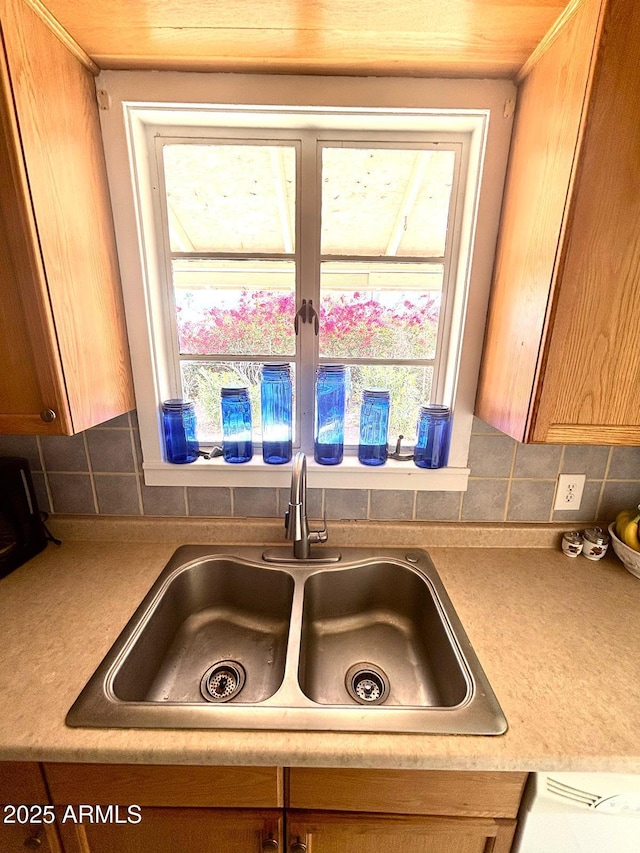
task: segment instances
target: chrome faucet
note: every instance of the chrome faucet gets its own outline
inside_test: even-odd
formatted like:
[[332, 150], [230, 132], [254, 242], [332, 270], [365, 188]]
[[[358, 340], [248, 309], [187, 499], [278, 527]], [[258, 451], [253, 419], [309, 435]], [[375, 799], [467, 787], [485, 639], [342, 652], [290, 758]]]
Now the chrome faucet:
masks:
[[310, 559], [310, 544], [326, 542], [328, 538], [326, 522], [322, 530], [310, 531], [309, 528], [306, 507], [306, 480], [307, 472], [306, 457], [303, 452], [299, 452], [294, 456], [289, 507], [285, 515], [286, 540], [293, 541], [293, 554], [295, 559]]

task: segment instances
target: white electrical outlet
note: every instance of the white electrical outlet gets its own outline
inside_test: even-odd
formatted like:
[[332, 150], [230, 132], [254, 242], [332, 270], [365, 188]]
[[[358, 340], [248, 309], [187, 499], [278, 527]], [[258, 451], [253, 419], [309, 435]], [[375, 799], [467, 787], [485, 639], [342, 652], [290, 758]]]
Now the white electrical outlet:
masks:
[[586, 478], [586, 474], [559, 474], [554, 505], [554, 510], [570, 510], [574, 511], [580, 508]]

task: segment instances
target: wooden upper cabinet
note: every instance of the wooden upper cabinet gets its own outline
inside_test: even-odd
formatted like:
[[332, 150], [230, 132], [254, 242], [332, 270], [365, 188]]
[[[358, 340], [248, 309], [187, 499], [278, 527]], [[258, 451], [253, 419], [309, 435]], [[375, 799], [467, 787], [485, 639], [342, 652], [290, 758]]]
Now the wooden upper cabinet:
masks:
[[640, 63], [631, 45], [640, 45], [640, 5], [634, 0], [585, 0], [521, 83], [506, 189], [476, 408], [477, 416], [520, 441], [544, 443], [606, 444], [640, 444]]
[[[0, 433], [74, 434], [132, 409], [134, 403], [118, 266], [93, 76], [23, 0], [0, 0], [0, 268]], [[40, 413], [55, 412], [55, 420], [47, 422]]]

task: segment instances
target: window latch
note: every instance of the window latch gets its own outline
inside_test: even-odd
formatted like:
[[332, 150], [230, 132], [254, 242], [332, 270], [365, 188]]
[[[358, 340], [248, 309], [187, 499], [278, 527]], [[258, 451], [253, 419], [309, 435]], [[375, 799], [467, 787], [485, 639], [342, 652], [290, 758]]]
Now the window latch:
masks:
[[294, 320], [294, 326], [295, 334], [298, 335], [299, 331], [299, 324], [300, 320], [304, 323], [313, 323], [314, 327], [314, 334], [318, 337], [319, 329], [319, 317], [313, 305], [313, 301], [304, 299], [303, 298], [301, 306], [296, 313]]

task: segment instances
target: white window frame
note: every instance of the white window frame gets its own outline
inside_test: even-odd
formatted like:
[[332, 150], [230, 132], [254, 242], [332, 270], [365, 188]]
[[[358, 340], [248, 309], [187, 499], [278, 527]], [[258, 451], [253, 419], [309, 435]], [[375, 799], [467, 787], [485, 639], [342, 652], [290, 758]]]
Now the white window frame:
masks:
[[[469, 474], [467, 460], [485, 319], [511, 129], [515, 87], [508, 81], [375, 79], [128, 72], [103, 72], [96, 83], [101, 92], [103, 134], [120, 262], [138, 412], [145, 481], [148, 485], [231, 486], [288, 486], [291, 467], [266, 465], [258, 454], [244, 465], [230, 465], [219, 459], [178, 466], [164, 462], [159, 413], [160, 402], [176, 393], [172, 383], [174, 357], [167, 344], [167, 300], [162, 267], [164, 257], [153, 199], [153, 173], [147, 139], [155, 126], [194, 127], [216, 121], [222, 126], [241, 129], [319, 127], [328, 134], [373, 131], [405, 133], [430, 131], [463, 134], [467, 138], [468, 168], [458, 235], [460, 249], [450, 307], [451, 339], [446, 355], [445, 377], [438, 394], [453, 405], [453, 429], [448, 467], [431, 471], [391, 459], [379, 469], [360, 465], [354, 455], [338, 466], [321, 466], [308, 459], [310, 484], [318, 488], [403, 489], [426, 491], [465, 491]], [[313, 415], [311, 394], [301, 404], [302, 417], [308, 424]]]

